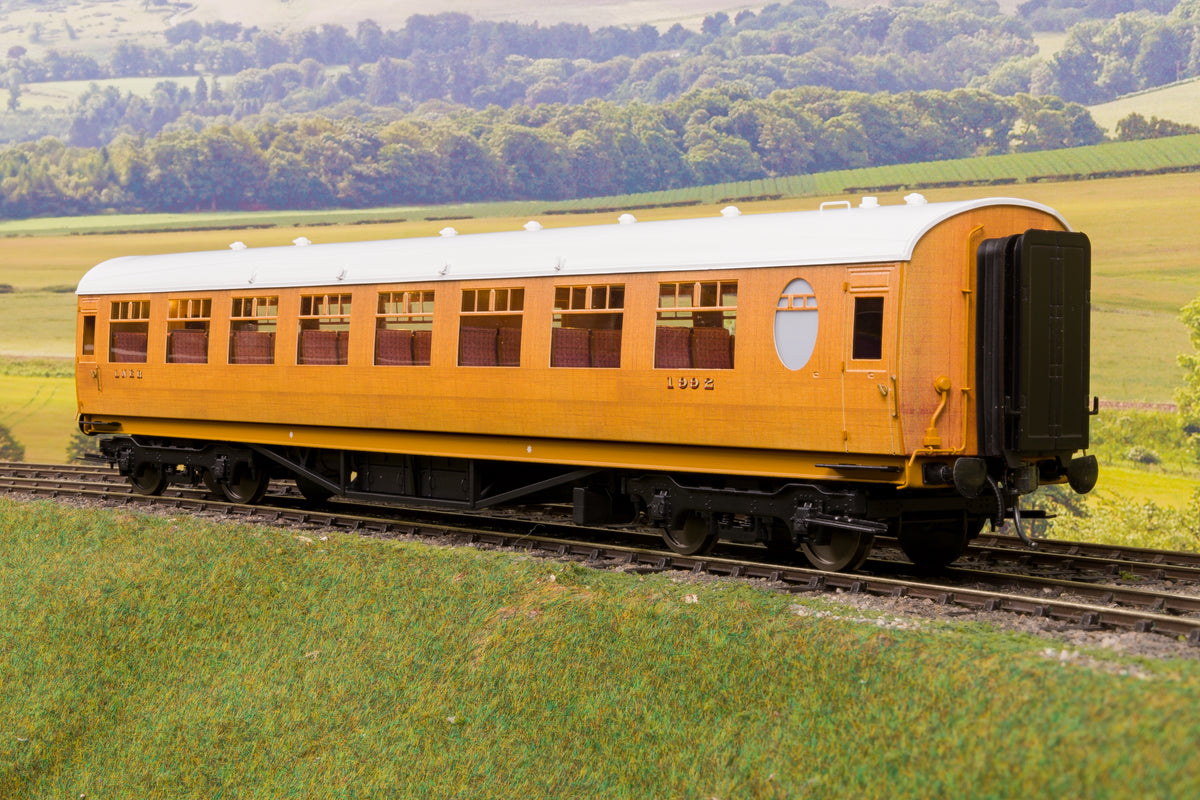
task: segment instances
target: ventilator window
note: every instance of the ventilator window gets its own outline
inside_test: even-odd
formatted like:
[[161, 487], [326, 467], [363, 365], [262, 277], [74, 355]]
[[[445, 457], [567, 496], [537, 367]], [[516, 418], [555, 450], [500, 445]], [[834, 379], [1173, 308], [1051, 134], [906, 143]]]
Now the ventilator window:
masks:
[[166, 357], [168, 363], [208, 363], [208, 339], [211, 314], [211, 299], [184, 298], [168, 300], [168, 309]]
[[273, 296], [233, 297], [231, 312], [229, 350], [229, 364], [274, 364], [275, 339], [278, 310], [278, 296]]
[[460, 321], [458, 362], [460, 366], [520, 366], [520, 359], [524, 290], [520, 288], [463, 289]]
[[133, 301], [115, 301], [111, 303], [110, 318], [110, 361], [120, 363], [145, 363], [147, 359], [147, 349], [150, 303], [147, 299]]
[[556, 287], [551, 344], [551, 367], [620, 368], [624, 296], [624, 285], [581, 285]]
[[376, 318], [375, 365], [396, 366], [429, 365], [430, 359], [434, 302], [434, 291], [420, 291], [379, 292]]
[[737, 281], [714, 281], [694, 282], [660, 283], [655, 340], [655, 368], [731, 369], [734, 365], [734, 340], [736, 320]]
[[852, 358], [856, 360], [878, 360], [882, 358], [883, 319], [884, 315], [884, 297], [854, 297], [854, 312]]

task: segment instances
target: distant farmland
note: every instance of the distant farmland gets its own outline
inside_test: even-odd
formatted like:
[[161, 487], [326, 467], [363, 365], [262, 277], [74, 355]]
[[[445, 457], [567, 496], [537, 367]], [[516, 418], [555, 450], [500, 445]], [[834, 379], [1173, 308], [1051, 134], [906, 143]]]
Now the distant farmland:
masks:
[[1117, 122], [1135, 112], [1148, 119], [1154, 116], [1176, 122], [1200, 125], [1200, 77], [1169, 86], [1126, 96], [1110, 102], [1089, 107], [1090, 112], [1097, 123], [1111, 133], [1115, 132]]

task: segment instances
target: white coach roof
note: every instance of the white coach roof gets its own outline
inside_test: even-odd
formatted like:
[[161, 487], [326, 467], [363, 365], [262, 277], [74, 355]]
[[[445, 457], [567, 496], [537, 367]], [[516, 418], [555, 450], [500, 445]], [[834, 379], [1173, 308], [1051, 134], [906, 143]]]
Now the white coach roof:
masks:
[[82, 278], [76, 291], [79, 295], [234, 290], [477, 279], [509, 279], [556, 275], [560, 276], [832, 264], [880, 263], [909, 260], [917, 243], [934, 225], [958, 214], [982, 207], [1007, 205], [1038, 209], [1054, 216], [1067, 228], [1066, 222], [1049, 207], [1023, 200], [1003, 198], [927, 204], [920, 195], [910, 195], [905, 205], [880, 206], [868, 197], [855, 209], [838, 203], [813, 211], [742, 215], [730, 207], [718, 217], [639, 223], [624, 215], [621, 224], [546, 229], [532, 222], [522, 231], [455, 236], [450, 228], [437, 237], [312, 245], [299, 238], [296, 246], [253, 248], [114, 258], [97, 265]]

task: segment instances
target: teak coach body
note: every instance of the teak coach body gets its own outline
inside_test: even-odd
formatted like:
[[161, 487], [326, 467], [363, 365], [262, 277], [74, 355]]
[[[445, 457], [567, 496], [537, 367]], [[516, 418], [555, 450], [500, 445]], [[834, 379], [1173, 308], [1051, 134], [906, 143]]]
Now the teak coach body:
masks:
[[1012, 198], [930, 204], [913, 194], [903, 206], [828, 204], [818, 211], [744, 215], [731, 208], [712, 218], [543, 230], [534, 222], [523, 231], [373, 242], [262, 248], [112, 259], [90, 270], [78, 287], [77, 386], [81, 429], [108, 435], [102, 450], [142, 492], [159, 492], [169, 481], [203, 482], [234, 500], [255, 502], [272, 475], [291, 476], [308, 497], [380, 498], [470, 508], [552, 497], [574, 500], [576, 521], [592, 524], [642, 519], [663, 528], [667, 542], [680, 552], [701, 552], [719, 538], [761, 542], [776, 550], [798, 546], [819, 567], [850, 569], [863, 560], [876, 533], [891, 530], [916, 562], [934, 566], [956, 558], [985, 522], [1019, 515], [1019, 498], [1042, 483], [1068, 480], [1078, 492], [1092, 488], [1096, 469], [1088, 448], [1089, 243], [1048, 207]]

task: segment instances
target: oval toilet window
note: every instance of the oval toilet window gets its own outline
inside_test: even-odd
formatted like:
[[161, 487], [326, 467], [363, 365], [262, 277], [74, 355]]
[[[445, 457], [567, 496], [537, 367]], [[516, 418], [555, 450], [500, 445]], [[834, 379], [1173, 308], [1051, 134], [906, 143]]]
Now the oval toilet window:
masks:
[[819, 313], [815, 294], [811, 285], [805, 279], [795, 279], [788, 284], [779, 298], [774, 323], [775, 348], [782, 363], [790, 370], [801, 370], [808, 362], [814, 352], [817, 338]]

